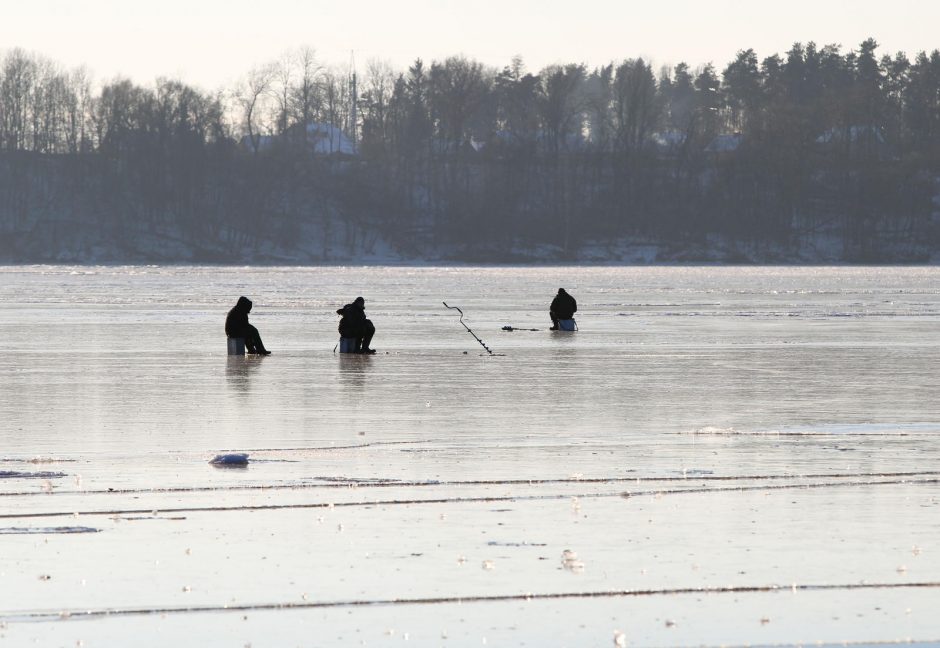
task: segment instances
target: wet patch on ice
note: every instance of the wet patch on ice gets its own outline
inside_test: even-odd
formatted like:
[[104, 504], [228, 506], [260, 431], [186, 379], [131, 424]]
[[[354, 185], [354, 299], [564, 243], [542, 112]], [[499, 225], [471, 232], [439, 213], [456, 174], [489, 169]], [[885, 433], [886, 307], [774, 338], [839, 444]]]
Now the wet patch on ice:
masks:
[[346, 445], [317, 446], [265, 448], [252, 448], [246, 450], [249, 452], [299, 452], [310, 451], [314, 452], [352, 450], [357, 450], [384, 446], [411, 445], [429, 443], [425, 440], [415, 440], [411, 441], [380, 441], [367, 443]]
[[746, 430], [729, 427], [705, 426], [682, 434], [721, 436], [871, 436], [928, 436], [933, 437], [940, 433], [940, 423], [869, 423], [827, 424], [818, 425]]
[[725, 427], [705, 426], [688, 432], [688, 433], [702, 435], [730, 435], [739, 434], [739, 432], [732, 427]]
[[76, 459], [70, 459], [50, 457], [15, 458], [3, 457], [5, 458], [0, 458], [0, 462], [9, 463], [23, 463], [36, 464], [59, 463], [74, 463]]
[[68, 534], [97, 533], [102, 530], [93, 527], [75, 526], [59, 526], [55, 527], [0, 527], [0, 535], [21, 535], [44, 534]]
[[549, 546], [545, 543], [527, 542], [528, 541], [516, 542], [490, 541], [485, 544], [494, 547], [542, 547]]
[[39, 472], [4, 471], [0, 471], [0, 479], [46, 479], [61, 478], [67, 476], [66, 473], [45, 471]]
[[251, 462], [252, 464], [267, 463], [300, 463], [300, 460], [282, 459], [252, 459]]
[[[319, 476], [312, 478], [316, 481], [322, 481], [332, 484], [383, 485], [394, 485], [401, 484], [403, 480], [392, 478], [383, 478], [379, 477], [371, 478], [359, 478], [339, 476]], [[429, 483], [436, 483], [434, 482], [426, 482]]]
[[683, 469], [681, 470], [671, 471], [675, 474], [679, 474], [685, 477], [696, 477], [712, 475], [714, 474], [714, 471], [705, 469]]

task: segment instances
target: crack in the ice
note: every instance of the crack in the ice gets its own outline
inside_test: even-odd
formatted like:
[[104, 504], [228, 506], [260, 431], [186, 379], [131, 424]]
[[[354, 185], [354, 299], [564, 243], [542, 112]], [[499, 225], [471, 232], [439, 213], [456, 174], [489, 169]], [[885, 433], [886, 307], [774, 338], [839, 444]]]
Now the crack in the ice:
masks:
[[0, 519], [43, 518], [74, 516], [122, 516], [140, 514], [213, 512], [296, 510], [308, 509], [368, 507], [405, 505], [479, 503], [534, 501], [547, 501], [576, 498], [581, 499], [628, 498], [646, 496], [659, 496], [691, 494], [725, 493], [782, 490], [834, 488], [851, 486], [920, 485], [940, 483], [940, 479], [910, 480], [906, 479], [853, 482], [827, 482], [803, 484], [780, 484], [715, 488], [653, 489], [638, 491], [621, 491], [610, 493], [557, 494], [481, 497], [359, 501], [355, 502], [317, 502], [313, 503], [188, 507], [78, 511], [66, 511], [0, 514]]
[[262, 484], [249, 485], [192, 487], [107, 489], [46, 492], [26, 491], [0, 492], [0, 497], [40, 496], [148, 494], [256, 491], [308, 490], [329, 489], [410, 488], [437, 487], [538, 485], [561, 484], [600, 484], [669, 482], [714, 482], [773, 481], [807, 479], [862, 479], [940, 476], [940, 471], [885, 472], [879, 473], [830, 473], [775, 475], [703, 475], [696, 471], [688, 471], [685, 476], [609, 477], [588, 478], [584, 477], [490, 480], [438, 480], [404, 481], [395, 479], [339, 477], [314, 477], [329, 483]]
[[733, 594], [873, 590], [920, 589], [940, 588], [938, 581], [896, 583], [790, 584], [688, 587], [649, 589], [630, 589], [572, 592], [526, 593], [482, 595], [371, 599], [243, 604], [235, 604], [125, 608], [109, 607], [96, 609], [17, 611], [0, 612], [0, 622], [36, 622], [121, 616], [136, 616], [199, 613], [293, 610], [335, 608], [482, 603], [551, 600], [666, 596], [692, 594]]

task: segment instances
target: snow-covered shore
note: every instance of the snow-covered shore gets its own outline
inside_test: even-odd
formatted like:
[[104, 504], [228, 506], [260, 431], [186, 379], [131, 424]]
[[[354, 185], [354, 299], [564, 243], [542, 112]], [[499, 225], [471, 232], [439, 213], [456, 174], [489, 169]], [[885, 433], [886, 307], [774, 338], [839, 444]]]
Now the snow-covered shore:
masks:
[[884, 245], [863, 255], [848, 248], [838, 236], [820, 236], [787, 246], [772, 243], [733, 241], [712, 235], [704, 240], [665, 240], [621, 239], [588, 241], [568, 249], [549, 244], [529, 245], [444, 245], [406, 250], [378, 236], [366, 243], [360, 241], [350, 244], [338, 239], [325, 246], [316, 232], [285, 245], [269, 239], [239, 245], [223, 244], [210, 245], [189, 243], [175, 232], [140, 231], [123, 240], [98, 235], [88, 230], [80, 230], [67, 237], [11, 236], [0, 248], [0, 263], [5, 264], [151, 264], [344, 265], [412, 265], [471, 264], [551, 265], [556, 264], [601, 265], [754, 264], [812, 265], [820, 264], [940, 264], [940, 249], [928, 244]]

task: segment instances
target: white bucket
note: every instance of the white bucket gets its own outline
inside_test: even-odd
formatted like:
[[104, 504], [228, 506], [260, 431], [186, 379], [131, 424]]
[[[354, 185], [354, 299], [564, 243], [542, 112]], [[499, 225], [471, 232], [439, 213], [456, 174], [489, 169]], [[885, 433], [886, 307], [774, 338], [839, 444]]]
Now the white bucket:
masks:
[[245, 338], [239, 337], [227, 337], [228, 351], [228, 355], [245, 355]]

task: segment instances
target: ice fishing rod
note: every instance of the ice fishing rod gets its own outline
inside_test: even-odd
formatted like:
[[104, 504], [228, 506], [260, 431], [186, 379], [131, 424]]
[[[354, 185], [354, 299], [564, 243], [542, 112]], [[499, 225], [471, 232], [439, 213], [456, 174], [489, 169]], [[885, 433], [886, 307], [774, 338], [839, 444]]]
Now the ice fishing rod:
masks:
[[514, 327], [510, 325], [502, 326], [502, 330], [510, 332], [517, 331], [531, 331], [536, 332], [541, 329], [529, 328], [524, 328]]
[[459, 307], [452, 307], [446, 304], [446, 302], [442, 302], [445, 307], [449, 309], [456, 310], [460, 313], [460, 317], [459, 321], [466, 329], [477, 341], [490, 355], [494, 355], [492, 351], [487, 346], [470, 328], [463, 320], [464, 315], [462, 311]]

